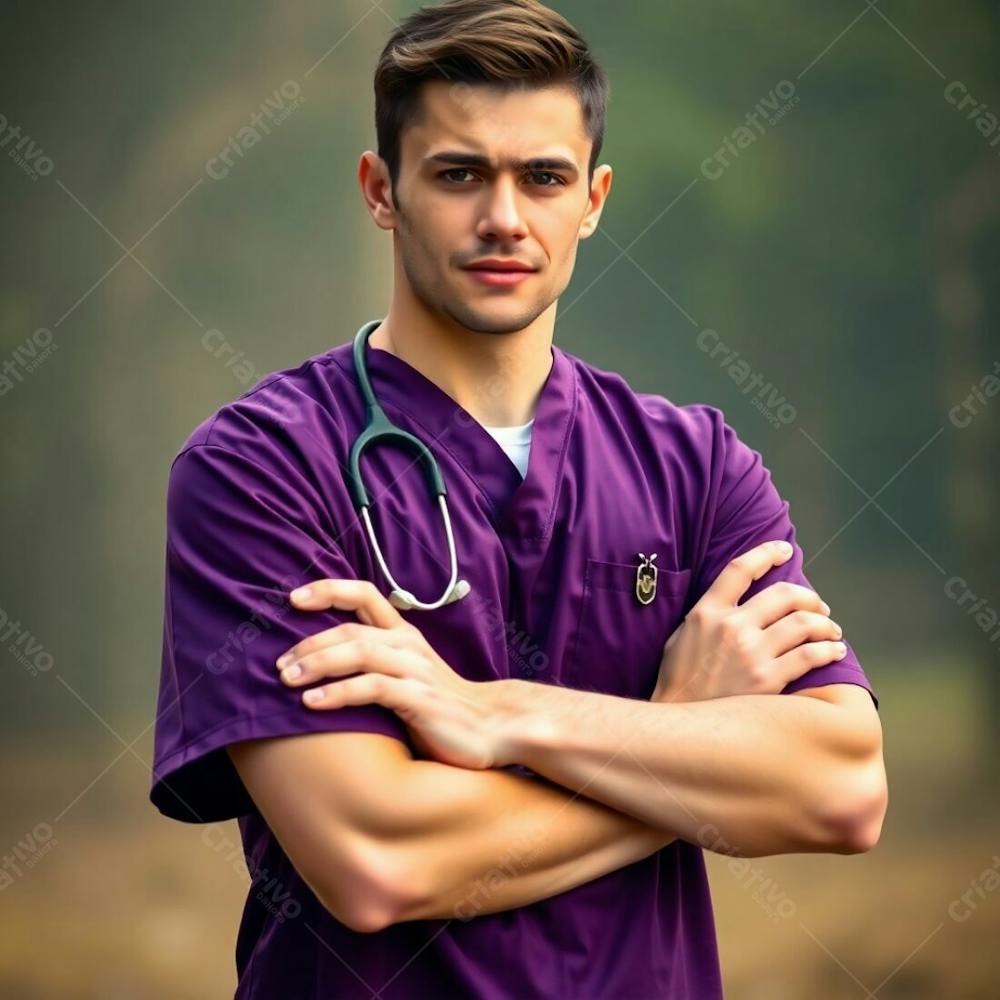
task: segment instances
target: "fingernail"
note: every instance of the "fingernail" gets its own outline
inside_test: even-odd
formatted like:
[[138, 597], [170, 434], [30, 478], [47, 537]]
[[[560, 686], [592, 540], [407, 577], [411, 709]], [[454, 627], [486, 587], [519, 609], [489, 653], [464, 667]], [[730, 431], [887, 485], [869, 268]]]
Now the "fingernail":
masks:
[[792, 546], [786, 542], [782, 541], [777, 543], [777, 548], [780, 553], [787, 555], [792, 552]]
[[292, 660], [292, 657], [290, 653], [285, 653], [276, 660], [276, 665], [278, 669], [282, 669], [289, 665]]
[[831, 611], [830, 606], [824, 602], [822, 602], [821, 606], [823, 610], [824, 614], [829, 615]]
[[303, 700], [308, 703], [314, 703], [320, 701], [323, 697], [323, 690], [320, 688], [313, 688], [304, 692], [303, 696]]
[[296, 679], [303, 673], [302, 669], [300, 665], [296, 663], [288, 667], [282, 671], [282, 678], [287, 681]]
[[833, 625], [834, 633], [838, 639], [842, 636], [842, 629], [838, 624], [834, 622]]
[[839, 659], [843, 658], [846, 654], [846, 646], [843, 642], [835, 644], [835, 658]]
[[311, 594], [311, 591], [309, 587], [301, 587], [292, 591], [291, 595], [294, 600], [305, 600], [309, 598]]

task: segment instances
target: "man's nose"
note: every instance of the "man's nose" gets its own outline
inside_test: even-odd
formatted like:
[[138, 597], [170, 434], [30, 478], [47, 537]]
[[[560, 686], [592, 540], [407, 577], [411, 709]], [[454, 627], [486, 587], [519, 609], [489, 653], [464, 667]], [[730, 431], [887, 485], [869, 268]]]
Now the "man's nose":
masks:
[[485, 187], [486, 192], [483, 213], [478, 226], [478, 235], [483, 239], [507, 239], [523, 237], [527, 232], [526, 226], [519, 203], [519, 194], [516, 181], [508, 177], [501, 177]]

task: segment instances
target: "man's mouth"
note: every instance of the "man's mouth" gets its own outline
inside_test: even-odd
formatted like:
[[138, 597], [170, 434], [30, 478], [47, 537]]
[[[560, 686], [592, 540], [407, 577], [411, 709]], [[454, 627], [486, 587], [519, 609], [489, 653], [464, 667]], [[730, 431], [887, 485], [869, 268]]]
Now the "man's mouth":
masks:
[[478, 261], [464, 268], [475, 280], [488, 285], [499, 287], [510, 287], [518, 284], [534, 273], [536, 269], [523, 262], [510, 259], [491, 258]]

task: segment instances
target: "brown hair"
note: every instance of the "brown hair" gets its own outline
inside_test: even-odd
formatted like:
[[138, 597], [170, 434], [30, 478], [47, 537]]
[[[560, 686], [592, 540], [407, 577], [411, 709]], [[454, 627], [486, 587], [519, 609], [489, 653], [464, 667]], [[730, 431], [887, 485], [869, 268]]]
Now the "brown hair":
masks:
[[573, 88], [581, 104], [585, 129], [592, 142], [588, 174], [590, 180], [603, 143], [609, 86], [605, 73], [590, 53], [587, 43], [566, 19], [536, 0], [449, 0], [436, 6], [423, 8], [405, 18], [391, 35], [379, 57], [374, 76], [376, 136], [379, 156], [387, 162], [395, 202], [400, 160], [401, 132], [418, 114], [420, 85], [429, 80], [441, 79], [463, 84], [487, 83], [508, 90], [564, 84]]

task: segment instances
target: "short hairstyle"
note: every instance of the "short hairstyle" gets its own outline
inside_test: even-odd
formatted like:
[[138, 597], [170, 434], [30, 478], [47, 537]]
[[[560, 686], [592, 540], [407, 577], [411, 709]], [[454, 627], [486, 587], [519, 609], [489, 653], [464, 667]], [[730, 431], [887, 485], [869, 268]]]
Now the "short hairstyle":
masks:
[[590, 180], [604, 140], [606, 110], [610, 87], [605, 73], [593, 57], [585, 40], [565, 18], [536, 0], [449, 0], [439, 5], [421, 8], [404, 19], [390, 36], [378, 59], [374, 76], [376, 136], [379, 156], [387, 162], [394, 201], [400, 165], [402, 131], [419, 114], [420, 86], [428, 80], [445, 80], [465, 84], [488, 84], [511, 90], [567, 84], [576, 94], [581, 105], [585, 130], [592, 142], [588, 174]]

